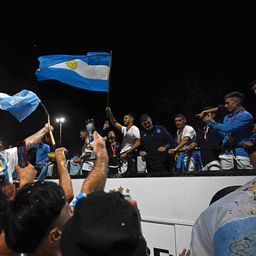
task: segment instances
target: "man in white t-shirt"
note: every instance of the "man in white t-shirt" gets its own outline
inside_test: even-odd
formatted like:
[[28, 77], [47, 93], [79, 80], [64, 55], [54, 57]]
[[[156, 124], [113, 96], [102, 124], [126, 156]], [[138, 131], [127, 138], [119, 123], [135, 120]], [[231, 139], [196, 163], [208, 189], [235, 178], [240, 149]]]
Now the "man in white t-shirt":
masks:
[[134, 152], [141, 144], [140, 136], [140, 132], [138, 128], [134, 124], [134, 118], [132, 114], [125, 114], [123, 120], [124, 126], [117, 122], [113, 115], [110, 106], [105, 109], [109, 116], [110, 121], [113, 126], [120, 130], [123, 135], [122, 145], [120, 153], [121, 162], [121, 167], [120, 169], [121, 173], [133, 174], [137, 172], [135, 156], [134, 157]]
[[186, 119], [184, 115], [183, 114], [179, 114], [175, 116], [175, 124], [178, 130], [177, 131], [177, 146], [174, 148], [169, 149], [168, 152], [170, 154], [178, 153], [179, 154], [176, 162], [176, 169], [179, 171], [193, 171], [195, 170], [199, 171], [202, 169], [202, 165], [200, 157], [200, 151], [197, 149], [193, 149], [191, 152], [190, 144], [196, 140], [196, 132], [192, 126], [186, 125]]

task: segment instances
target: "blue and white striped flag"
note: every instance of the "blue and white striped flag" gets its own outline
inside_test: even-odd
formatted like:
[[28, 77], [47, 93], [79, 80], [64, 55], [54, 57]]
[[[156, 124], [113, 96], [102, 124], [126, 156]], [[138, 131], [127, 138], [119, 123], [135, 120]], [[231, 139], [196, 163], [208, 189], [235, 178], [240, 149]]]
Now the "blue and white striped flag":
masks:
[[111, 54], [104, 52], [88, 52], [87, 55], [52, 55], [42, 56], [38, 58], [39, 62], [40, 62], [39, 69], [36, 70], [35, 75], [39, 81], [51, 79], [57, 80], [70, 85], [76, 87], [93, 91], [99, 91], [108, 92], [108, 83], [110, 68], [110, 62]]
[[40, 100], [35, 93], [32, 92], [28, 90], [25, 89], [12, 96], [9, 95], [4, 93], [0, 93], [0, 108], [1, 110], [5, 110], [9, 112], [20, 122], [23, 120], [33, 112], [37, 107], [40, 102]]

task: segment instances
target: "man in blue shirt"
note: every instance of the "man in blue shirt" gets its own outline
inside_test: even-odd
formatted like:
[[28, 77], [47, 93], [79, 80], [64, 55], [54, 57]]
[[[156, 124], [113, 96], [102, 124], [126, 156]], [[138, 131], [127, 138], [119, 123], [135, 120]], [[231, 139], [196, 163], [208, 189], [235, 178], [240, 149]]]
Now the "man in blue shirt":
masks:
[[42, 141], [36, 145], [36, 163], [35, 168], [37, 169], [38, 173], [39, 175], [46, 164], [49, 160], [48, 154], [50, 151], [50, 146], [48, 144], [44, 143], [44, 139], [42, 139]]
[[244, 99], [244, 95], [237, 91], [235, 91], [228, 94], [224, 97], [225, 102], [225, 106], [229, 112], [224, 118], [223, 123], [219, 123], [213, 120], [211, 112], [207, 114], [202, 118], [208, 125], [224, 135], [222, 143], [222, 151], [219, 157], [221, 164], [221, 168], [225, 170], [230, 169], [236, 168], [241, 169], [252, 169], [252, 167], [249, 156], [247, 152], [244, 148], [244, 144], [250, 137], [253, 125], [253, 119], [252, 115], [243, 108], [242, 104]]

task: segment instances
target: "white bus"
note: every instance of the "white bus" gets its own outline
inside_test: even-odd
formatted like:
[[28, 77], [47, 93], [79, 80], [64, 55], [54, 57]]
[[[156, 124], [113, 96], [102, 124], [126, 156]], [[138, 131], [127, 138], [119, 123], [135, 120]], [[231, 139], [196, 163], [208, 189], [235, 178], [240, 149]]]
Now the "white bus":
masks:
[[[243, 185], [255, 177], [252, 175], [228, 176], [190, 176], [168, 177], [151, 177], [117, 178], [108, 178], [105, 187], [105, 192], [114, 191], [119, 191], [125, 195], [130, 195], [132, 198], [137, 200], [142, 220], [142, 230], [148, 244], [150, 251], [150, 255], [157, 256], [178, 256], [179, 252], [184, 248], [189, 248], [190, 243], [192, 226], [197, 218], [203, 210], [207, 208], [213, 196], [220, 190], [226, 187], [233, 186], [239, 186]], [[72, 179], [74, 192], [75, 196], [79, 194], [83, 179]], [[251, 174], [256, 174], [253, 170]]]

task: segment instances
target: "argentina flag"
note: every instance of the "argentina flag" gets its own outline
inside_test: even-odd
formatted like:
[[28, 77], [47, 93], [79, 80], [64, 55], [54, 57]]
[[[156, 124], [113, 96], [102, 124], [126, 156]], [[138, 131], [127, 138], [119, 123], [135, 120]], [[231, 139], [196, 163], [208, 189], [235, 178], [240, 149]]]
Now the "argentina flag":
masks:
[[93, 91], [97, 91], [108, 92], [108, 83], [110, 68], [110, 62], [111, 54], [104, 52], [88, 52], [87, 55], [53, 55], [41, 56], [38, 58], [39, 62], [39, 67], [35, 73], [36, 76], [39, 81], [52, 79], [57, 80], [70, 85], [76, 87]]
[[23, 120], [33, 112], [37, 107], [40, 102], [40, 100], [35, 93], [32, 92], [28, 90], [25, 89], [12, 96], [9, 95], [4, 93], [0, 93], [0, 108], [1, 110], [5, 110], [9, 112], [20, 122]]

